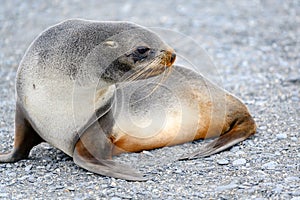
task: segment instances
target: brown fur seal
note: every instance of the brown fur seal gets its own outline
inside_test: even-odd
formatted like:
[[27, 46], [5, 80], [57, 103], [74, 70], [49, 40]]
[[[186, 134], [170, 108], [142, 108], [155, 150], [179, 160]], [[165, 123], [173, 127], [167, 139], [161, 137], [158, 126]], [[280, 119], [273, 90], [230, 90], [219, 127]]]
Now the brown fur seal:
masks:
[[137, 152], [161, 147], [175, 145], [200, 139], [213, 138], [217, 138], [207, 145], [190, 155], [182, 156], [179, 160], [191, 159], [208, 156], [228, 148], [254, 134], [256, 130], [256, 125], [247, 108], [238, 98], [212, 83], [196, 72], [190, 69], [184, 67], [173, 65], [172, 71], [165, 81], [157, 83], [157, 79], [161, 80], [163, 75], [154, 78], [133, 82], [130, 86], [118, 90], [115, 106], [113, 107], [115, 123], [112, 129], [111, 140], [115, 145], [114, 154], [125, 152]]
[[137, 173], [124, 165], [118, 164], [110, 160], [113, 146], [107, 137], [110, 133], [113, 122], [110, 112], [116, 89], [115, 84], [124, 81], [129, 81], [146, 78], [160, 74], [172, 65], [175, 59], [174, 51], [159, 38], [156, 34], [145, 28], [129, 22], [102, 22], [79, 20], [67, 20], [46, 30], [40, 34], [30, 46], [20, 64], [17, 75], [16, 82], [17, 101], [16, 105], [14, 149], [11, 153], [0, 155], [0, 162], [15, 162], [28, 156], [31, 149], [38, 144], [45, 141], [60, 149], [67, 154], [73, 157], [75, 163], [84, 168], [99, 174], [132, 180], [145, 180]]

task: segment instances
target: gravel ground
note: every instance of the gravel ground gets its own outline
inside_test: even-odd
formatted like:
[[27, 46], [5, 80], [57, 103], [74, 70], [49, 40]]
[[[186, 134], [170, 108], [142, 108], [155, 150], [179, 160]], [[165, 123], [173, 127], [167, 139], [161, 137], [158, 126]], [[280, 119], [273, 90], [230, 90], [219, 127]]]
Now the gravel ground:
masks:
[[[172, 147], [167, 147], [144, 153], [125, 154], [115, 159], [130, 164], [151, 178], [146, 182], [131, 182], [95, 175], [77, 167], [70, 158], [60, 151], [45, 143], [33, 148], [30, 159], [11, 164], [0, 164], [0, 199], [115, 199], [213, 199], [300, 199], [300, 119], [299, 115], [300, 111], [300, 2], [279, 0], [251, 1], [236, 1], [232, 0], [222, 1], [170, 1], [91, 1], [42, 1], [2, 0], [0, 11], [0, 151], [7, 151], [12, 148], [14, 116], [14, 81], [18, 64], [26, 49], [34, 38], [44, 29], [65, 19], [77, 17], [98, 20], [130, 20], [145, 26], [158, 27], [174, 30], [189, 36], [198, 42], [207, 52], [217, 66], [216, 70], [224, 88], [241, 98], [247, 104], [257, 123], [258, 130], [256, 135], [229, 150], [208, 158], [179, 162], [174, 160], [181, 155], [192, 151], [204, 143], [200, 141]], [[194, 52], [195, 47], [184, 43], [184, 49], [190, 52]]]

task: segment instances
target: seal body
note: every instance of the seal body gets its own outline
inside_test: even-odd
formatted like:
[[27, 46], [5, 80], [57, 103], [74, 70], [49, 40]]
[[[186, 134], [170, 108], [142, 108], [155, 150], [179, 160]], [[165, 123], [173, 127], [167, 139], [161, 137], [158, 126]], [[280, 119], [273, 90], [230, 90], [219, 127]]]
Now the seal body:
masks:
[[191, 158], [211, 155], [231, 146], [245, 139], [255, 133], [256, 128], [255, 123], [245, 105], [236, 97], [212, 83], [195, 71], [179, 66], [173, 66], [172, 71], [163, 83], [159, 81], [163, 75], [149, 79], [136, 81], [130, 84], [130, 86], [117, 91], [116, 105], [113, 107], [116, 121], [112, 130], [112, 141], [115, 145], [115, 154], [122, 152], [135, 152], [184, 143], [199, 139], [216, 138], [216, 140], [191, 155], [182, 158]]

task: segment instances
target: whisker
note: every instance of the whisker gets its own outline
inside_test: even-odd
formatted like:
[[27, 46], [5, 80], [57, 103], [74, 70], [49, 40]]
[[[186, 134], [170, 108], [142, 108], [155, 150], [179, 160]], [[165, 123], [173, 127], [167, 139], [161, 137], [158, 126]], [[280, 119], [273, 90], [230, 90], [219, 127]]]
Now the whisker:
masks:
[[[133, 104], [138, 103], [138, 102], [143, 100], [147, 98], [153, 94], [162, 84], [162, 83], [166, 81], [171, 72], [171, 68], [169, 67], [164, 66], [166, 67], [166, 68], [162, 74], [161, 77], [162, 75], [162, 77], [159, 82], [158, 82], [149, 94], [142, 98], [132, 103]], [[166, 77], [165, 75], [166, 73]]]
[[150, 63], [148, 65], [141, 69], [137, 71], [125, 79], [124, 81], [131, 81], [137, 79], [135, 78], [139, 76], [148, 69], [148, 66], [152, 64], [152, 62], [155, 62], [153, 61]]
[[[130, 82], [137, 80], [144, 75], [146, 76], [144, 77], [147, 78], [150, 76], [151, 76], [152, 72], [153, 72], [154, 68], [151, 69], [150, 66], [155, 66], [157, 65], [155, 64], [160, 62], [160, 59], [156, 59], [161, 56], [159, 55], [155, 57], [148, 65], [132, 74], [125, 79], [124, 78], [123, 83], [120, 88], [119, 86], [120, 89], [125, 87], [130, 84]], [[152, 70], [149, 73], [148, 71], [150, 69]], [[148, 75], [145, 75], [145, 74], [146, 71]]]

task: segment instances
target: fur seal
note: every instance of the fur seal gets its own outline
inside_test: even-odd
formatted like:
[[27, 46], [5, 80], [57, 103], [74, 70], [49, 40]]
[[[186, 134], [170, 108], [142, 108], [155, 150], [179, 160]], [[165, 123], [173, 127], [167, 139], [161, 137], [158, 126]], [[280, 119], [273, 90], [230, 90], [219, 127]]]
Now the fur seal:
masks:
[[156, 148], [175, 145], [201, 139], [212, 138], [217, 138], [205, 146], [191, 154], [180, 157], [179, 160], [192, 159], [208, 156], [217, 153], [230, 147], [244, 140], [256, 132], [256, 125], [246, 106], [236, 97], [211, 82], [200, 74], [183, 66], [173, 65], [171, 72], [165, 81], [156, 82], [162, 79], [163, 74], [153, 78], [132, 82], [129, 87], [122, 88], [117, 91], [117, 96], [115, 106], [111, 108], [115, 114], [115, 122], [112, 129], [111, 139], [114, 144], [113, 154], [118, 154], [124, 152], [138, 152], [144, 150], [150, 150]]
[[81, 167], [99, 174], [131, 180], [145, 180], [142, 176], [125, 165], [117, 164], [111, 160], [112, 144], [108, 139], [114, 120], [111, 117], [111, 106], [115, 95], [116, 83], [148, 78], [162, 73], [172, 65], [176, 56], [173, 50], [154, 33], [144, 27], [128, 22], [101, 22], [76, 19], [71, 19], [53, 26], [44, 31], [35, 39], [26, 52], [19, 66], [16, 79], [16, 105], [14, 149], [9, 153], [0, 155], [0, 163], [17, 161], [28, 157], [30, 150], [36, 145], [45, 141], [60, 149], [73, 158], [74, 162]]

